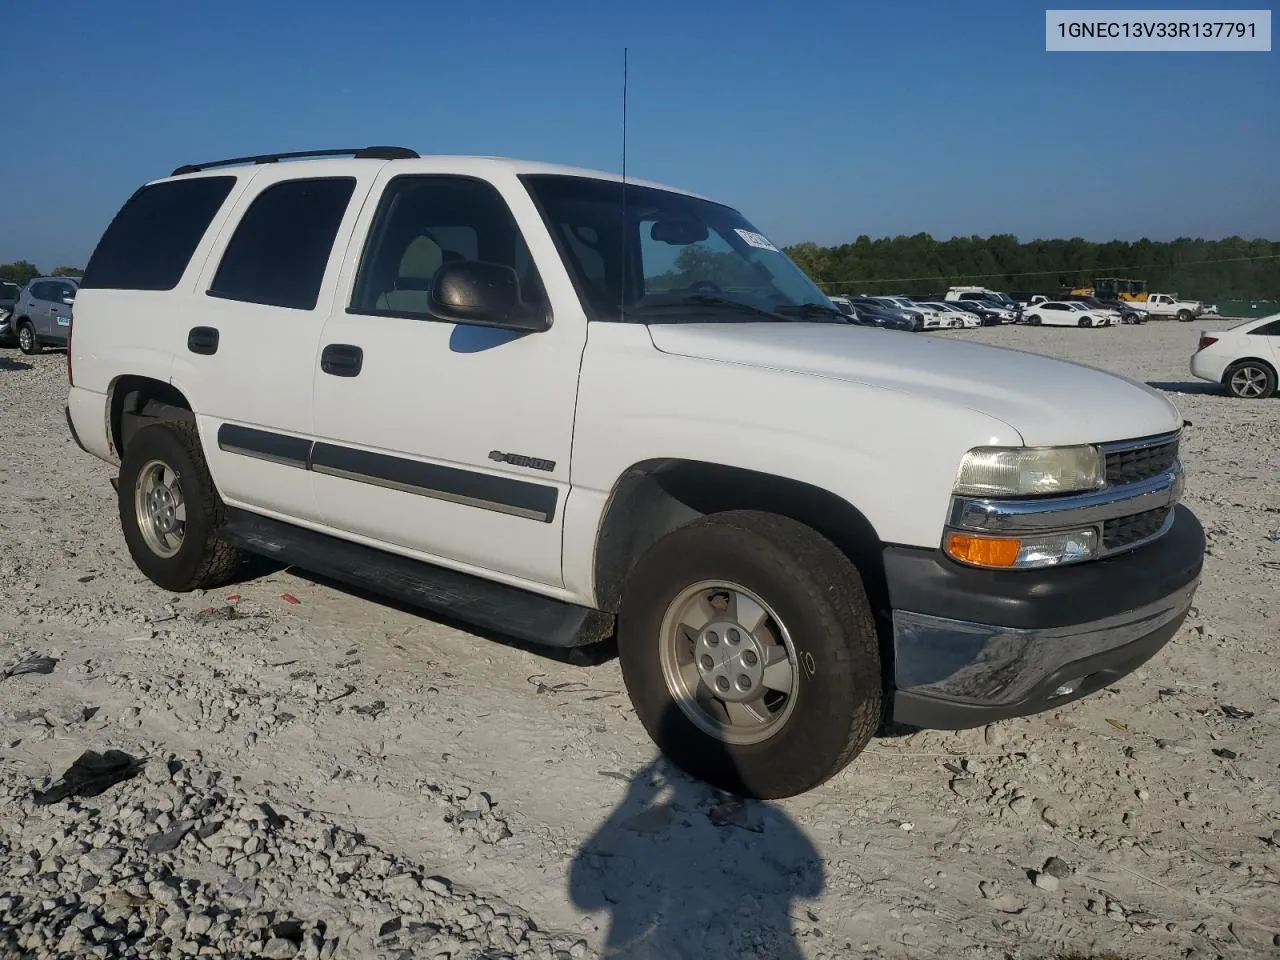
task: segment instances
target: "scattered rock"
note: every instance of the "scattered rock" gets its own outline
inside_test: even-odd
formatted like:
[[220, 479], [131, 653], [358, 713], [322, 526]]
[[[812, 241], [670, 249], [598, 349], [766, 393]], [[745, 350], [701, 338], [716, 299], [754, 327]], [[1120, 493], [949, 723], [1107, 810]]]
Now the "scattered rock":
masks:
[[84, 855], [83, 862], [87, 868], [97, 874], [108, 873], [124, 857], [124, 851], [117, 847], [103, 847], [89, 851]]
[[290, 960], [298, 954], [299, 946], [289, 940], [279, 937], [272, 937], [262, 949], [260, 956], [269, 960]]
[[1047, 892], [1055, 892], [1059, 886], [1059, 878], [1046, 872], [1040, 872], [1035, 875], [1034, 884], [1037, 888], [1041, 889]]
[[1065, 861], [1055, 856], [1047, 858], [1042, 870], [1042, 872], [1058, 879], [1066, 879], [1073, 871], [1069, 864]]

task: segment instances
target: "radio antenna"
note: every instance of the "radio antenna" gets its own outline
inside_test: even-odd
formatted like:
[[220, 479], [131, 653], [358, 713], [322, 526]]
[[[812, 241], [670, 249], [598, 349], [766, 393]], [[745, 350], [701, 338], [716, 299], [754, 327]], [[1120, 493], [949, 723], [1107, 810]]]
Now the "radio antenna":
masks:
[[628, 48], [624, 46], [622, 100], [622, 130], [621, 187], [622, 194], [621, 207], [621, 227], [620, 234], [622, 258], [621, 263], [620, 307], [620, 319], [625, 322], [625, 303], [627, 295], [628, 225], [626, 210], [627, 190], [626, 171], [627, 149], [627, 106], [628, 84]]

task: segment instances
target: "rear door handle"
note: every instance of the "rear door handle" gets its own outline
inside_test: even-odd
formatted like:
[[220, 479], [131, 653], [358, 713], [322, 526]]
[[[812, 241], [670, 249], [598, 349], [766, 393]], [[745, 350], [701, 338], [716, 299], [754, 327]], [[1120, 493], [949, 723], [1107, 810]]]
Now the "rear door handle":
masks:
[[204, 355], [212, 355], [216, 353], [219, 343], [219, 330], [209, 327], [194, 327], [189, 332], [187, 344], [189, 352]]
[[355, 377], [361, 372], [363, 360], [363, 350], [358, 346], [346, 344], [331, 344], [324, 347], [321, 356], [321, 370], [330, 375], [346, 377]]

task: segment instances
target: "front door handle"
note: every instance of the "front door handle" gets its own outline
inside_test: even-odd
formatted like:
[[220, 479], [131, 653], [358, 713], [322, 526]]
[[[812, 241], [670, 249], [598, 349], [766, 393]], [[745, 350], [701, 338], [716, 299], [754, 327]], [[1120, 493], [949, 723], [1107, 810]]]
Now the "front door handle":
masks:
[[216, 353], [219, 343], [219, 331], [215, 328], [199, 326], [192, 328], [189, 332], [187, 345], [190, 352], [203, 355], [212, 355]]
[[324, 347], [321, 356], [321, 370], [330, 375], [346, 377], [355, 377], [361, 372], [363, 360], [363, 350], [358, 346], [346, 344], [331, 344]]

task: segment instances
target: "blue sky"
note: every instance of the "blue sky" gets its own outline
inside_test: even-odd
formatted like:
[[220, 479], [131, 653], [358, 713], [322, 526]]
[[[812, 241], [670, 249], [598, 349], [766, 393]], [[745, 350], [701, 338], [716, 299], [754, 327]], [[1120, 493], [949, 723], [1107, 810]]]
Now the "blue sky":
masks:
[[622, 47], [630, 47], [629, 173], [693, 189], [735, 205], [776, 243], [841, 241], [924, 231], [940, 237], [1007, 232], [1026, 238], [1079, 235], [1091, 239], [1239, 235], [1279, 238], [1280, 53], [1045, 53], [1043, 5], [1020, 2], [672, 2], [610, 4], [581, 0], [455, 4], [385, 0], [374, 3], [286, 0], [183, 5], [153, 0], [60, 2], [55, 19], [36, 4], [17, 4], [4, 15], [7, 145], [0, 155], [0, 262], [27, 257], [42, 267], [83, 264], [116, 208], [136, 186], [185, 162], [269, 151], [395, 142], [426, 152], [494, 154], [619, 169]]

